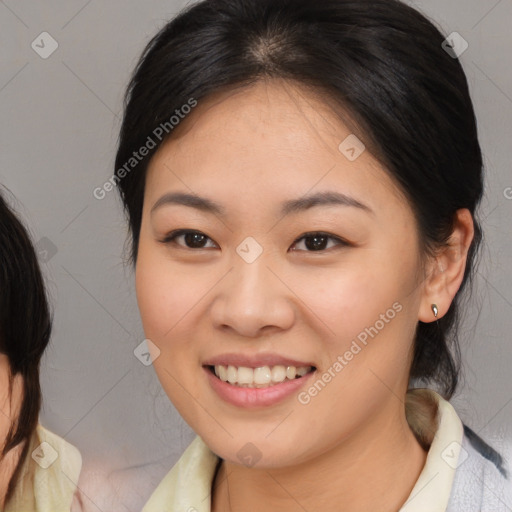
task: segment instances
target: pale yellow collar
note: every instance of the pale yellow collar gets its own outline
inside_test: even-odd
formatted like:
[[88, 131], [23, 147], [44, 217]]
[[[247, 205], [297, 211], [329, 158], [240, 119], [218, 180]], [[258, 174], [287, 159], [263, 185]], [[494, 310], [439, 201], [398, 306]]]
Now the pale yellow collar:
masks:
[[18, 512], [22, 511], [41, 512], [69, 512], [81, 469], [82, 463], [81, 455], [76, 448], [60, 437], [46, 429], [39, 424], [30, 442], [28, 453], [23, 465], [18, 482], [12, 497], [6, 505], [4, 512]]
[[415, 391], [415, 392], [432, 394], [438, 403], [438, 417], [439, 425], [427, 455], [427, 459], [424, 467], [406, 502], [401, 508], [399, 512], [444, 512], [447, 508], [454, 478], [459, 459], [464, 432], [462, 423], [455, 410], [451, 404], [434, 391], [425, 389]]

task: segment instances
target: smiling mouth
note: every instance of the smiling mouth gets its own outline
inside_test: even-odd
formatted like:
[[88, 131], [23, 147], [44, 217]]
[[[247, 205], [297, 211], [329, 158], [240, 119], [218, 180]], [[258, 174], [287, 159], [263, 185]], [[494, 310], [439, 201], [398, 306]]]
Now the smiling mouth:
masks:
[[207, 365], [208, 370], [220, 380], [237, 387], [254, 388], [265, 388], [275, 386], [284, 382], [299, 379], [316, 370], [315, 366], [306, 366], [300, 367], [279, 365], [273, 366], [264, 366], [256, 368], [218, 365]]

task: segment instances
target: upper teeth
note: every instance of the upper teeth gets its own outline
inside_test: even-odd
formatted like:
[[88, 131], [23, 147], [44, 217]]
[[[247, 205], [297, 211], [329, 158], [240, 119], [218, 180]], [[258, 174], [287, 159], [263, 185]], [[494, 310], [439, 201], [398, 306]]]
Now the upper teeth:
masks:
[[286, 379], [294, 380], [297, 375], [302, 376], [311, 371], [312, 366], [301, 367], [278, 365], [272, 367], [266, 366], [256, 368], [242, 367], [215, 365], [214, 368], [216, 375], [223, 381], [248, 387], [265, 387], [269, 384], [273, 384], [282, 382]]

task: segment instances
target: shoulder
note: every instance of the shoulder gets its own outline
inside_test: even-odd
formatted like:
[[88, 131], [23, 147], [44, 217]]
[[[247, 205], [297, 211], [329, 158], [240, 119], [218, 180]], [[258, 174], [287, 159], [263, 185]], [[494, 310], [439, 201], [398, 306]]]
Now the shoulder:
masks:
[[[182, 453], [171, 453], [158, 460], [134, 466], [118, 468], [115, 462], [101, 458], [86, 460], [83, 467], [78, 484], [79, 489], [74, 497], [71, 512], [126, 511], [143, 510], [149, 512], [168, 510], [186, 510], [192, 505], [183, 506], [193, 496], [192, 503], [208, 494], [213, 478], [214, 465], [217, 458], [197, 435]], [[198, 512], [202, 512], [201, 505], [195, 507]], [[202, 492], [203, 487], [207, 492]]]
[[491, 467], [494, 466], [505, 478], [509, 478], [509, 473], [506, 467], [507, 462], [504, 456], [491, 446], [468, 426], [464, 424], [464, 436], [471, 448], [478, 453], [478, 455], [486, 459], [492, 463]]
[[512, 507], [512, 481], [507, 470], [505, 457], [492, 447], [469, 427], [464, 424], [464, 434], [460, 453], [455, 474], [447, 512], [471, 512], [475, 511], [509, 512]]
[[116, 468], [112, 461], [102, 459], [86, 460], [78, 484], [79, 489], [75, 495], [71, 512], [80, 512], [117, 511], [115, 512], [141, 510], [151, 494], [168, 471], [171, 465], [177, 458], [166, 456], [160, 460], [128, 467]]
[[[495, 439], [489, 444], [462, 422], [453, 406], [435, 391], [427, 389], [415, 389], [408, 392], [406, 407], [407, 419], [421, 444], [430, 444], [426, 464], [411, 494], [415, 496], [418, 492], [422, 492], [424, 510], [431, 509], [442, 510], [448, 512], [512, 512], [512, 483], [508, 477], [506, 453], [511, 450], [494, 449], [491, 445], [499, 446]], [[418, 505], [418, 500], [414, 500], [414, 506]], [[438, 507], [432, 506], [434, 502]]]

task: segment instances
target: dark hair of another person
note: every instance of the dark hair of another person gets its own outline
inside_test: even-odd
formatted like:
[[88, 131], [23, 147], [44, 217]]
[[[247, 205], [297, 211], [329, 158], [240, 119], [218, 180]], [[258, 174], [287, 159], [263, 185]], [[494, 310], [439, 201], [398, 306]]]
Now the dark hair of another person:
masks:
[[22, 376], [23, 384], [23, 394], [20, 412], [17, 418], [12, 418], [11, 426], [0, 457], [2, 458], [12, 449], [25, 442], [20, 458], [8, 486], [7, 501], [15, 487], [18, 475], [27, 454], [30, 439], [37, 426], [41, 402], [41, 391], [39, 377], [39, 369], [40, 361], [51, 335], [52, 321], [44, 284], [36, 253], [27, 231], [0, 194], [0, 352], [7, 356], [10, 370], [9, 385], [9, 396], [11, 396], [13, 379], [18, 374]]
[[[463, 282], [447, 313], [437, 321], [430, 323], [417, 322], [410, 378], [436, 382], [440, 392], [447, 400], [452, 397], [458, 384], [460, 369], [460, 350], [457, 336], [460, 303], [466, 283], [473, 278], [475, 261], [482, 236], [476, 213], [483, 192], [482, 160], [474, 111], [465, 74], [459, 60], [453, 58], [441, 47], [445, 37], [422, 13], [396, 0], [208, 0], [192, 4], [162, 28], [145, 48], [126, 92], [124, 114], [115, 164], [116, 174], [147, 140], [161, 123], [168, 123], [171, 116], [192, 98], [199, 102], [212, 93], [243, 88], [263, 79], [277, 78], [300, 84], [321, 95], [325, 102], [335, 104], [335, 111], [353, 121], [354, 131], [383, 166], [407, 198], [417, 221], [422, 256], [435, 254], [437, 248], [445, 246], [452, 232], [455, 212], [466, 207], [474, 217], [475, 235], [469, 251]], [[131, 262], [136, 265], [147, 165], [162, 143], [158, 142], [131, 171], [117, 181], [129, 222], [131, 237]]]

